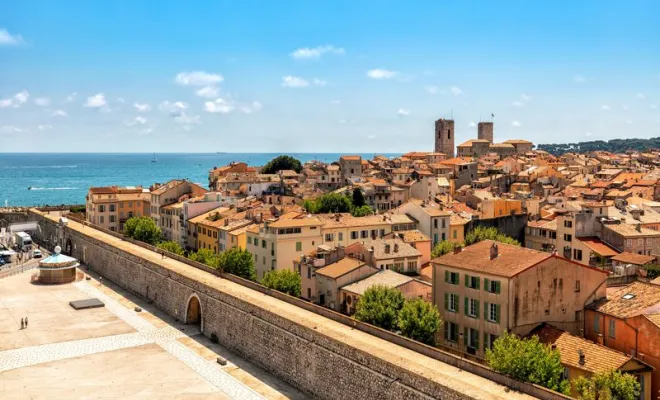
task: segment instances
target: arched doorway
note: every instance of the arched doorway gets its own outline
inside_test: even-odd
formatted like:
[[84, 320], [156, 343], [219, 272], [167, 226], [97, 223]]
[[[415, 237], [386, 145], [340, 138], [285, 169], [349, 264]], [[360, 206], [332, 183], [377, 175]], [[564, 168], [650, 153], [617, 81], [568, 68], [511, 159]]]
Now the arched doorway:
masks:
[[192, 294], [188, 300], [186, 312], [186, 316], [185, 320], [186, 324], [192, 324], [201, 325], [202, 315], [201, 304], [196, 294]]
[[70, 255], [72, 254], [72, 243], [70, 237], [66, 242], [65, 254]]

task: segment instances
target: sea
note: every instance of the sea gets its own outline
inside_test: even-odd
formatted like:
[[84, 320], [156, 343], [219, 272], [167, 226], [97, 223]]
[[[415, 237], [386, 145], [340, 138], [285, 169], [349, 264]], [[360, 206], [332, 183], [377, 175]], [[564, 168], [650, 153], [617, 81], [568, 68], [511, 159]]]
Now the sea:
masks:
[[[213, 167], [226, 165], [233, 161], [241, 161], [253, 166], [261, 166], [282, 153], [196, 153], [180, 154], [126, 153], [120, 154], [98, 153], [0, 153], [0, 206], [34, 206], [72, 204], [84, 204], [89, 187], [98, 186], [136, 186], [141, 185], [147, 187], [156, 182], [162, 183], [174, 179], [188, 179], [204, 187], [208, 187], [208, 173]], [[328, 163], [339, 160], [340, 153], [289, 153], [303, 163], [316, 160]], [[360, 154], [363, 158], [372, 159], [375, 154]], [[387, 157], [395, 157], [401, 154], [381, 154]]]

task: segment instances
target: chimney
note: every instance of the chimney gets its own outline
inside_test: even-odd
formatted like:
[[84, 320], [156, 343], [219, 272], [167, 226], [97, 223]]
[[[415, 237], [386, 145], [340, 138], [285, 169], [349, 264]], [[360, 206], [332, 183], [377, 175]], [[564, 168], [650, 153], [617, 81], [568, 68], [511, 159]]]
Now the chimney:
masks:
[[335, 214], [335, 221], [337, 221], [337, 223], [340, 219], [340, 214]]
[[229, 224], [229, 220], [228, 218], [224, 220], [224, 226], [228, 226]]
[[603, 341], [603, 336], [602, 334], [598, 334], [597, 339], [597, 343], [602, 346], [604, 344]]
[[552, 351], [553, 350], [556, 350], [557, 348], [557, 346], [554, 342], [551, 346]]
[[394, 253], [398, 253], [399, 247], [398, 243], [395, 243], [394, 246]]
[[454, 254], [459, 254], [462, 250], [461, 246], [456, 246], [453, 251]]
[[582, 350], [578, 350], [579, 358], [579, 364], [582, 366], [586, 365], [585, 364], [585, 355], [583, 351]]
[[385, 244], [384, 250], [385, 254], [389, 254], [390, 252], [390, 244]]
[[642, 223], [638, 223], [636, 226], [636, 230], [639, 232], [641, 232], [642, 227], [641, 224]]
[[497, 258], [498, 254], [498, 247], [496, 243], [493, 243], [490, 248], [490, 260]]

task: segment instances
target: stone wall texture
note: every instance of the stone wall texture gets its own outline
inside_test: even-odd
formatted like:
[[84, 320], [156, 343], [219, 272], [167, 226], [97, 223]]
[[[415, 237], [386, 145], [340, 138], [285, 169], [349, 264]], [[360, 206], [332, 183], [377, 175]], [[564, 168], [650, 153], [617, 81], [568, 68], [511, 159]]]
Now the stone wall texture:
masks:
[[[342, 325], [341, 330], [346, 332], [342, 341], [330, 332], [337, 322], [358, 326], [356, 322], [329, 310], [313, 313], [307, 311], [317, 306], [278, 293], [272, 297], [267, 297], [268, 290], [254, 283], [244, 282], [239, 291], [221, 290], [216, 282], [223, 282], [227, 288], [242, 280], [229, 276], [225, 279], [204, 272], [204, 279], [191, 279], [189, 274], [180, 273], [134, 253], [143, 251], [134, 245], [116, 246], [90, 233], [96, 231], [90, 227], [60, 226], [50, 218], [35, 212], [29, 218], [39, 220], [40, 232], [34, 240], [49, 240], [71, 250], [71, 255], [81, 260], [91, 269], [124, 288], [151, 300], [160, 309], [181, 320], [185, 320], [186, 307], [191, 296], [195, 295], [200, 299], [202, 315], [202, 331], [206, 336], [217, 335], [220, 343], [313, 397], [326, 399], [517, 399], [537, 397], [548, 399], [567, 399], [560, 395], [535, 386], [513, 381], [486, 368], [452, 356], [462, 370], [438, 362], [439, 351], [365, 324], [359, 330], [372, 333], [375, 346], [388, 346], [388, 353], [406, 354], [417, 345], [421, 353], [414, 356], [415, 365], [390, 357], [380, 356], [377, 347], [370, 347], [354, 337], [366, 334]], [[294, 312], [301, 318], [291, 318], [291, 305], [304, 304]], [[484, 370], [479, 377], [469, 372], [471, 368]], [[504, 384], [532, 396], [509, 390], [499, 384]], [[392, 339], [394, 343], [384, 342], [378, 337]], [[248, 301], [262, 295], [261, 301]], [[249, 296], [239, 294], [249, 290]], [[397, 340], [406, 347], [399, 347]]]

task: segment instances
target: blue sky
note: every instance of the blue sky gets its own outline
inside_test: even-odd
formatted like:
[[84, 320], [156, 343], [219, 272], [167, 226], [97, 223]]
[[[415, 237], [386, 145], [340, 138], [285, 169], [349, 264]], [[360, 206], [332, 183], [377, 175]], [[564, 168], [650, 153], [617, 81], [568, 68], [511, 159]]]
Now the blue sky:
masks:
[[538, 143], [660, 136], [660, 2], [652, 1], [310, 1], [78, 1], [0, 1], [0, 152], [51, 151], [98, 152], [396, 152], [433, 150], [433, 120], [442, 117], [454, 117], [458, 143], [476, 136], [475, 123], [495, 113], [495, 141], [521, 137]]

